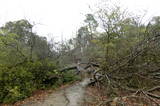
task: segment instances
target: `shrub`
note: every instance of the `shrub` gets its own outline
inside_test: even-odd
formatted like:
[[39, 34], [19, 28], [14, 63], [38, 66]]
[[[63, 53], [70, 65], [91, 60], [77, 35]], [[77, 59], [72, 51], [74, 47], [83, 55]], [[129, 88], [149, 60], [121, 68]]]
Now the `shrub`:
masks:
[[63, 84], [68, 82], [77, 80], [78, 78], [72, 72], [60, 73], [57, 69], [56, 71], [57, 67], [54, 63], [50, 63], [49, 61], [43, 61], [43, 63], [40, 61], [37, 61], [33, 62], [27, 62], [25, 63], [20, 66], [9, 68], [7, 66], [1, 65], [0, 68], [0, 103], [11, 103], [25, 98], [31, 95], [31, 93], [35, 90], [39, 89], [54, 88], [59, 86]]
[[80, 80], [80, 78], [77, 74], [76, 76], [75, 74], [72, 70], [67, 72], [66, 72], [62, 74], [63, 76], [63, 83], [67, 83], [73, 81]]
[[4, 67], [0, 67], [0, 87], [1, 85], [0, 90], [0, 102], [7, 103], [19, 100], [24, 98], [30, 95], [31, 93], [34, 89], [33, 82], [32, 83], [33, 77], [32, 73], [28, 72], [25, 68], [20, 66], [21, 67], [14, 67], [10, 69], [6, 67], [2, 66]]

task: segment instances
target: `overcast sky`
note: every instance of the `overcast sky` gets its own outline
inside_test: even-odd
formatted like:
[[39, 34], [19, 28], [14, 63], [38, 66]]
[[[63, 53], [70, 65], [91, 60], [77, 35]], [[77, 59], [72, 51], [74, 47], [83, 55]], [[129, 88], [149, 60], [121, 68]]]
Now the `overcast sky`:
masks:
[[[57, 39], [60, 39], [62, 35], [67, 39], [73, 36], [76, 31], [80, 25], [82, 25], [84, 19], [84, 15], [89, 12], [91, 11], [88, 7], [89, 4], [93, 8], [101, 1], [107, 1], [105, 0], [1, 0], [0, 13], [0, 25], [2, 25], [6, 22], [8, 21], [12, 21], [25, 18], [33, 22], [37, 23], [34, 30], [39, 34], [49, 37], [49, 38], [54, 37]], [[115, 3], [123, 7], [136, 14], [141, 14], [145, 12], [143, 11], [147, 11], [147, 19], [149, 19], [153, 16], [157, 16], [160, 15], [160, 0], [109, 0], [112, 1], [116, 1]]]

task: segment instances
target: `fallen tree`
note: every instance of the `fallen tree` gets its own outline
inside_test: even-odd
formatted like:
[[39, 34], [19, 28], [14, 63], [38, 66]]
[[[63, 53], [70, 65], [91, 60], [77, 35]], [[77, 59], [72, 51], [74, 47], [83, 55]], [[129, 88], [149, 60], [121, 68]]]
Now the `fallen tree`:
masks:
[[[127, 56], [123, 58], [120, 59], [114, 63], [109, 66], [104, 66], [95, 72], [93, 77], [95, 82], [97, 82], [101, 83], [100, 86], [104, 86], [106, 91], [109, 95], [110, 90], [116, 94], [117, 96], [117, 103], [124, 103], [121, 98], [142, 98], [142, 97], [148, 100], [154, 104], [158, 105], [159, 106], [159, 103], [155, 100], [159, 99], [158, 100], [160, 99], [160, 95], [159, 95], [154, 92], [159, 92], [160, 90], [160, 63], [157, 58], [158, 55], [159, 57], [160, 49], [160, 45], [159, 47], [160, 41], [160, 35], [151, 35], [146, 38], [133, 47], [131, 53]], [[118, 95], [117, 88], [124, 91], [129, 92], [131, 96], [126, 96], [122, 97], [122, 95]], [[103, 102], [98, 105], [102, 106], [107, 104], [113, 102], [115, 98], [110, 99], [112, 100], [103, 101]]]

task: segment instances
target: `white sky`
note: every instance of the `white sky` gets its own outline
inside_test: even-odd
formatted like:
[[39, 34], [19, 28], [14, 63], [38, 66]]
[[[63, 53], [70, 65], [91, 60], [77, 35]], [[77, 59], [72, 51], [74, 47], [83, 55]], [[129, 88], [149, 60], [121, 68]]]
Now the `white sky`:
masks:
[[[60, 39], [63, 34], [65, 40], [73, 36], [80, 25], [82, 25], [84, 19], [84, 15], [90, 11], [88, 7], [89, 4], [93, 9], [95, 5], [96, 4], [101, 1], [108, 1], [106, 0], [0, 0], [1, 5], [0, 6], [0, 25], [3, 25], [5, 22], [12, 21], [25, 18], [31, 21], [31, 22], [40, 23], [35, 26], [35, 30], [37, 33], [50, 38], [53, 37]], [[144, 10], [147, 10], [147, 19], [151, 18], [151, 16], [156, 16], [160, 15], [160, 0], [116, 0], [116, 1], [115, 3], [122, 6], [124, 8], [126, 8], [136, 14], [142, 14]], [[111, 1], [115, 1], [115, 0], [110, 0]]]

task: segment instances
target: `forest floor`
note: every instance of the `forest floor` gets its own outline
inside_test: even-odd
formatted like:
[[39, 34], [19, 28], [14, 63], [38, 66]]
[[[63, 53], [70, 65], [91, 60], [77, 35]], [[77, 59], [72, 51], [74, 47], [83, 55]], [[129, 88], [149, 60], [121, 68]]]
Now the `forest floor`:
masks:
[[85, 100], [84, 101], [85, 95], [85, 91], [87, 86], [90, 82], [90, 80], [91, 79], [87, 78], [83, 80], [79, 82], [78, 82], [68, 85], [62, 87], [55, 91], [50, 90], [46, 91], [38, 91], [34, 94], [36, 95], [31, 96], [31, 97], [26, 99], [26, 100], [18, 102], [13, 105], [3, 105], [6, 106], [84, 106], [83, 104]]
[[[85, 101], [83, 105], [84, 106], [160, 106], [160, 99], [156, 99], [145, 97], [145, 95], [140, 95], [139, 98], [133, 98], [135, 97], [137, 96], [132, 96], [133, 94], [134, 93], [130, 93], [125, 91], [119, 91], [119, 93], [117, 93], [121, 96], [116, 96], [112, 98], [106, 96], [107, 92], [103, 88], [98, 85], [93, 85], [95, 86], [87, 86], [85, 94]], [[160, 95], [160, 91], [154, 91], [156, 92], [151, 92], [158, 95]], [[90, 97], [91, 99], [91, 100], [89, 99]]]
[[[1, 105], [4, 106], [108, 106], [108, 105], [105, 104], [101, 105], [100, 104], [111, 99], [106, 96], [105, 90], [98, 85], [98, 83], [96, 83], [93, 87], [92, 85], [88, 86], [89, 83], [90, 85], [90, 79], [88, 78], [86, 78], [81, 81], [79, 81], [69, 84], [62, 86], [56, 90], [40, 90], [36, 92], [30, 97], [22, 101], [20, 101], [12, 105]], [[121, 98], [123, 99], [119, 100], [125, 104], [125, 106], [157, 106], [155, 103], [147, 102], [146, 99], [137, 99], [131, 98], [133, 99], [125, 98]], [[126, 97], [130, 95], [130, 93], [124, 92], [119, 92], [119, 93], [122, 97]], [[116, 106], [116, 101], [114, 100], [118, 100], [116, 96], [115, 98], [111, 103], [109, 106]], [[160, 104], [160, 101], [159, 100], [155, 101], [159, 104]], [[160, 92], [155, 92], [155, 94], [159, 94]]]

